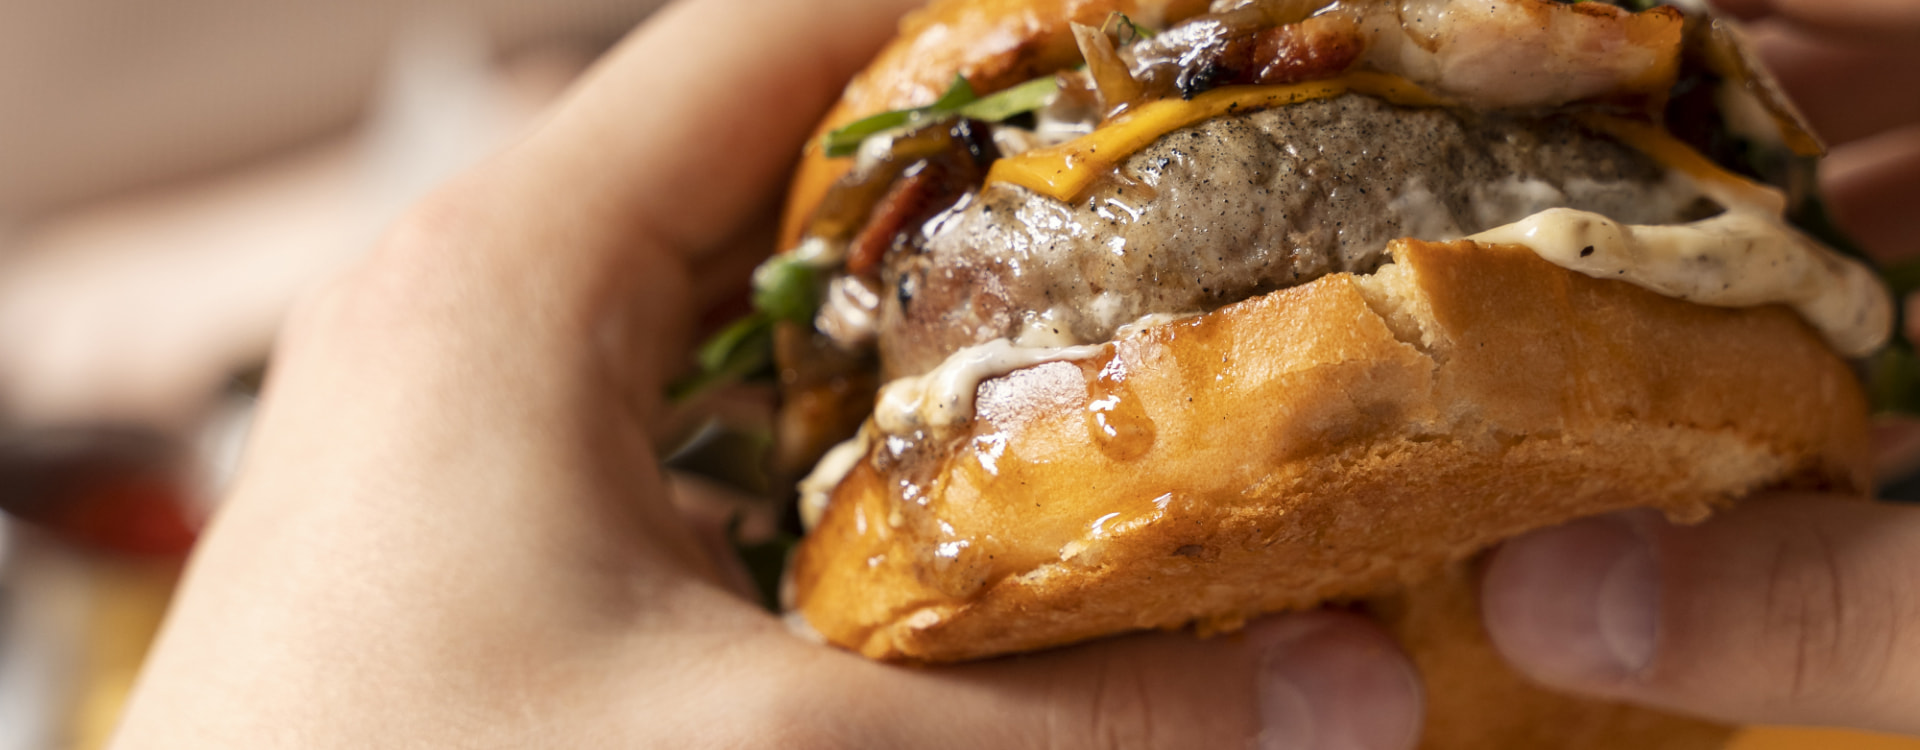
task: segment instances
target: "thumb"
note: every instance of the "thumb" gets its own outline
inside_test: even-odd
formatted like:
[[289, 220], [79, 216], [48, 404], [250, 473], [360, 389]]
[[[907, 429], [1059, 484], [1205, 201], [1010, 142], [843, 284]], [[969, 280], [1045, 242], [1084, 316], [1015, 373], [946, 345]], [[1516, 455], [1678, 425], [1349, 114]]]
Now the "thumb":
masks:
[[880, 746], [973, 748], [1283, 748], [1305, 750], [1407, 750], [1414, 747], [1421, 724], [1422, 700], [1419, 676], [1391, 638], [1370, 620], [1347, 613], [1320, 612], [1271, 618], [1254, 624], [1239, 634], [1202, 640], [1174, 632], [1133, 636], [1032, 656], [916, 672], [901, 681], [899, 669], [870, 664], [873, 701], [863, 701], [861, 722], [871, 727], [912, 718], [910, 723], [890, 725]]
[[1821, 724], [1897, 732], [1920, 733], [1920, 508], [1851, 502], [1833, 497], [1794, 495], [1755, 499], [1699, 527], [1674, 527], [1651, 513], [1637, 512], [1581, 521], [1511, 541], [1494, 556], [1484, 583], [1484, 616], [1495, 645], [1522, 671], [1553, 686], [1735, 722]]

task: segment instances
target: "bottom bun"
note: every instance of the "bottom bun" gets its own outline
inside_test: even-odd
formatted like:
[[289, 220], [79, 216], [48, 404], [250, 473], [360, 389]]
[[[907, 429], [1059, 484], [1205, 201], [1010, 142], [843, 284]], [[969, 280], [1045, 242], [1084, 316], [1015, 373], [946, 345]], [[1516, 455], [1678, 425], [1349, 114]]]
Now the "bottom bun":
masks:
[[1481, 624], [1477, 587], [1477, 566], [1466, 562], [1450, 565], [1437, 576], [1397, 594], [1368, 600], [1364, 607], [1393, 632], [1420, 670], [1426, 694], [1426, 711], [1420, 750], [1485, 750], [1489, 748], [1580, 750], [1709, 750], [1725, 746], [1735, 731], [1733, 727], [1616, 702], [1580, 698], [1545, 689], [1512, 671], [1490, 643]]
[[1758, 488], [1786, 485], [1861, 493], [1867, 486], [1866, 406], [1851, 369], [1786, 308], [1719, 309], [1672, 300], [1633, 286], [1567, 272], [1518, 247], [1402, 241], [1392, 247], [1393, 263], [1368, 276], [1334, 275], [1120, 339], [1096, 358], [1029, 367], [980, 384], [974, 418], [951, 440], [884, 439], [835, 489], [820, 522], [796, 554], [788, 601], [826, 640], [882, 660], [946, 662], [1045, 648], [1138, 629], [1195, 626], [1203, 633], [1235, 628], [1258, 614], [1389, 594], [1515, 534], [1610, 510], [1649, 506], [1687, 522]]

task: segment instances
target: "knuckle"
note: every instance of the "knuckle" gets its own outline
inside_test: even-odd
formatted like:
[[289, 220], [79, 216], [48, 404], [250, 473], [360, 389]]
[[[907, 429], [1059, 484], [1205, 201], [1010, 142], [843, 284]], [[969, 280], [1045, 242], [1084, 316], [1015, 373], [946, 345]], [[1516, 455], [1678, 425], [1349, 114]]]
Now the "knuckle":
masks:
[[393, 225], [377, 243], [350, 283], [362, 301], [373, 305], [408, 309], [423, 300], [422, 295], [457, 286], [472, 264], [470, 249], [487, 233], [464, 189], [446, 188], [415, 205]]
[[852, 724], [852, 712], [822, 710], [819, 699], [822, 695], [819, 676], [809, 671], [778, 671], [768, 673], [737, 697], [736, 709], [719, 731], [726, 738], [718, 744], [725, 747], [754, 748], [778, 747], [799, 750], [825, 750], [864, 746]]
[[1045, 746], [1050, 749], [1090, 747], [1105, 750], [1129, 750], [1180, 746], [1157, 730], [1156, 712], [1164, 708], [1155, 698], [1154, 681], [1146, 664], [1117, 650], [1099, 654], [1081, 679], [1058, 683], [1049, 709], [1057, 714], [1045, 723], [1048, 729]]
[[1837, 541], [1814, 524], [1779, 541], [1773, 550], [1761, 623], [1773, 674], [1783, 676], [1772, 699], [1784, 707], [1823, 704], [1866, 693], [1883, 680], [1899, 628], [1897, 607], [1886, 606], [1898, 597], [1876, 596], [1861, 587], [1874, 585], [1875, 577], [1858, 575], [1841, 554]]
[[284, 356], [287, 352], [303, 349], [308, 341], [315, 338], [330, 325], [330, 320], [336, 316], [339, 305], [339, 280], [330, 280], [319, 284], [299, 297], [289, 309], [280, 327], [277, 345], [280, 354]]
[[448, 306], [471, 296], [472, 259], [463, 249], [478, 244], [472, 240], [486, 232], [475, 214], [480, 213], [475, 188], [455, 184], [442, 189], [422, 200], [396, 221], [354, 266], [305, 295], [291, 310], [281, 335], [299, 341], [328, 340], [446, 318]]
[[729, 722], [728, 738], [719, 744], [725, 747], [748, 748], [788, 748], [794, 750], [828, 750], [862, 746], [859, 742], [817, 724], [818, 717], [790, 716], [783, 717], [762, 717], [741, 722]]
[[365, 302], [351, 274], [322, 282], [302, 295], [290, 308], [280, 326], [275, 343], [276, 368], [288, 362], [306, 360], [315, 351], [330, 351], [359, 340], [359, 335], [369, 330]]

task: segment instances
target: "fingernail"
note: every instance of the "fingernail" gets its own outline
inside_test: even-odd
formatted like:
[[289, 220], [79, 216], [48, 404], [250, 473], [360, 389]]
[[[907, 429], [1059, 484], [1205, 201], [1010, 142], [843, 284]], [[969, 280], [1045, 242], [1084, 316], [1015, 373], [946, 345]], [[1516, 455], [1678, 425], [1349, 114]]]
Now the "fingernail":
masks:
[[1422, 688], [1417, 673], [1399, 649], [1378, 627], [1358, 616], [1322, 613], [1291, 616], [1269, 626], [1278, 632], [1263, 658], [1259, 696], [1262, 727], [1259, 746], [1264, 750], [1407, 750], [1416, 744], [1421, 726]]
[[1617, 681], [1638, 673], [1652, 661], [1657, 641], [1660, 606], [1659, 566], [1651, 543], [1630, 514], [1583, 520], [1511, 540], [1497, 553], [1485, 579], [1483, 593], [1488, 631], [1501, 652], [1525, 671], [1549, 682], [1580, 684]]

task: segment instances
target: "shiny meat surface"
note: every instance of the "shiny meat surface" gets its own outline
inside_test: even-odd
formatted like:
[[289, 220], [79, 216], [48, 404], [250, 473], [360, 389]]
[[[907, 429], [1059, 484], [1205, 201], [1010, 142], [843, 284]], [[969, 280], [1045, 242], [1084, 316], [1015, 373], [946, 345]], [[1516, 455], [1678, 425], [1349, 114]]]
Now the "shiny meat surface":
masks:
[[924, 224], [913, 250], [891, 253], [884, 266], [880, 337], [884, 379], [926, 372], [958, 348], [1006, 336], [1028, 346], [1107, 341], [1118, 327], [1149, 314], [1195, 313], [1338, 271], [1368, 272], [1381, 263], [1385, 243], [1402, 235], [1434, 240], [1457, 238], [1558, 206], [1591, 210], [1629, 223], [1669, 223], [1704, 215], [1697, 193], [1637, 151], [1577, 128], [1565, 119], [1483, 115], [1449, 110], [1401, 108], [1363, 96], [1352, 95], [1209, 121], [1171, 134], [1131, 157], [1117, 175], [1076, 205], [1067, 205], [1012, 185], [996, 183]]

